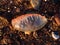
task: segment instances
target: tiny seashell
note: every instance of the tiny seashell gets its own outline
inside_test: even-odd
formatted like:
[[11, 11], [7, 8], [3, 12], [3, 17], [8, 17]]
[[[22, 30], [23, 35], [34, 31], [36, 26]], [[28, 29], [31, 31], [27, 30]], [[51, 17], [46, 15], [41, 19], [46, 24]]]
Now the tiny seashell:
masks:
[[59, 39], [60, 35], [59, 37], [58, 32], [54, 31], [56, 32], [52, 32], [52, 36], [55, 40]]
[[39, 9], [39, 7], [41, 0], [30, 0], [30, 2], [33, 8], [37, 10]]
[[11, 22], [14, 29], [25, 32], [25, 31], [29, 31], [27, 32], [31, 31], [35, 31], [42, 28], [47, 22], [47, 20], [45, 16], [41, 16], [40, 14], [27, 14], [19, 16], [16, 18], [11, 20], [13, 21]]
[[3, 28], [4, 26], [8, 26], [9, 22], [6, 20], [8, 19], [4, 19], [6, 18], [0, 16], [0, 28]]
[[58, 14], [56, 14], [54, 18], [58, 26], [60, 26], [60, 15]]

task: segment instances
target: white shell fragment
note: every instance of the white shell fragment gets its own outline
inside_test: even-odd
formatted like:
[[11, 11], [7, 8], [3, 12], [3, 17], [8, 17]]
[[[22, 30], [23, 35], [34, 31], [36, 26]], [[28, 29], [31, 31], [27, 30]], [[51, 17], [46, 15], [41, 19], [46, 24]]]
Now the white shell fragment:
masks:
[[59, 37], [58, 32], [52, 32], [52, 36], [55, 40], [59, 39]]
[[30, 0], [30, 2], [33, 8], [37, 10], [38, 10], [41, 0]]
[[31, 31], [35, 31], [42, 28], [47, 22], [47, 18], [46, 20], [45, 16], [41, 16], [40, 14], [26, 14], [24, 15], [16, 17], [18, 18], [12, 19], [12, 25], [14, 28], [14, 29], [25, 32], [25, 31], [30, 32]]

